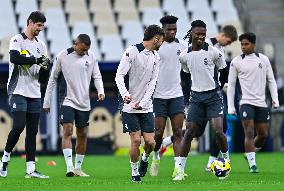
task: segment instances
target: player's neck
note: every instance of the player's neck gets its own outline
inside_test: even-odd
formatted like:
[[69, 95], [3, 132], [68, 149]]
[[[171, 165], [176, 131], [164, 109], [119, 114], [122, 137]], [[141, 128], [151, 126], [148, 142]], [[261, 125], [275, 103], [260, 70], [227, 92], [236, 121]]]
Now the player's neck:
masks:
[[143, 45], [145, 48], [146, 49], [150, 51], [153, 51], [154, 50], [154, 46], [151, 41], [143, 41]]
[[31, 40], [35, 39], [35, 37], [29, 29], [27, 28], [24, 32], [26, 36], [27, 36], [29, 40]]
[[198, 51], [202, 49], [203, 45], [203, 43], [201, 46], [196, 44], [192, 44], [192, 50], [194, 51]]

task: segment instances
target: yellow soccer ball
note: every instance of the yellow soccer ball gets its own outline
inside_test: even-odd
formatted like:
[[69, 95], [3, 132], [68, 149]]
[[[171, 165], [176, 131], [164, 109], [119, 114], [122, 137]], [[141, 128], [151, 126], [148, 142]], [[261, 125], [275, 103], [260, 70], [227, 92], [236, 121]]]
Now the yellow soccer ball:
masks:
[[228, 159], [220, 158], [219, 158], [215, 160], [211, 163], [210, 169], [211, 167], [211, 172], [216, 176], [219, 178], [226, 177], [228, 176], [230, 171], [231, 171], [231, 167], [230, 162]]

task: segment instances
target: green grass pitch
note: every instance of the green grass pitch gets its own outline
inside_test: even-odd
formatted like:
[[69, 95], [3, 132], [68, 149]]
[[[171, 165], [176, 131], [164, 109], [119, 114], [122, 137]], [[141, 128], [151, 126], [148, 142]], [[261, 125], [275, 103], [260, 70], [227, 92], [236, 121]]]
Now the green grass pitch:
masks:
[[[84, 171], [92, 176], [87, 178], [75, 177], [69, 178], [65, 177], [65, 164], [63, 156], [52, 156], [40, 157], [36, 168], [41, 172], [50, 176], [50, 179], [24, 179], [25, 167], [25, 160], [18, 157], [13, 157], [9, 165], [8, 177], [0, 179], [0, 187], [1, 191], [7, 191], [11, 190], [16, 191], [39, 191], [43, 190], [62, 191], [85, 191], [89, 190], [102, 191], [112, 190], [110, 191], [123, 190], [136, 191], [136, 190], [159, 191], [179, 191], [183, 190], [190, 191], [199, 191], [203, 190], [210, 191], [230, 191], [228, 190], [238, 191], [242, 190], [247, 191], [284, 191], [284, 159], [282, 153], [257, 153], [257, 162], [260, 172], [259, 174], [249, 174], [247, 162], [244, 159], [242, 154], [235, 154], [231, 155], [231, 160], [232, 170], [229, 176], [226, 180], [220, 181], [213, 174], [204, 171], [204, 167], [207, 161], [208, 155], [206, 154], [191, 156], [188, 159], [186, 170], [189, 176], [183, 182], [174, 182], [170, 179], [173, 168], [173, 157], [164, 156], [161, 161], [159, 175], [156, 177], [150, 177], [148, 173], [143, 179], [143, 183], [137, 184], [130, 182], [131, 177], [129, 160], [128, 156], [86, 156], [83, 166]], [[57, 162], [57, 166], [48, 166], [47, 162], [52, 160]]]

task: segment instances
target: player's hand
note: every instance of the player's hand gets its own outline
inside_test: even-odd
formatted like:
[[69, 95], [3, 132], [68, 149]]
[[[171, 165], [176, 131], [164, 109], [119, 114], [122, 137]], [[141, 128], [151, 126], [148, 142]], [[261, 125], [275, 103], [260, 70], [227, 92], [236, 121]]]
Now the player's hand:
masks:
[[43, 108], [43, 110], [47, 113], [51, 112], [50, 111], [50, 108]]
[[96, 101], [103, 101], [105, 99], [105, 95], [103, 94], [99, 94], [98, 96], [98, 100]]
[[140, 104], [138, 103], [137, 102], [133, 108], [137, 110], [142, 110], [142, 107], [138, 105]]
[[227, 95], [228, 83], [225, 83], [222, 89]]
[[272, 108], [278, 108], [279, 107], [279, 103], [278, 103], [274, 101], [272, 101]]
[[131, 101], [131, 97], [129, 96], [125, 96], [124, 99], [124, 103], [129, 104]]
[[42, 56], [36, 59], [36, 64], [43, 68], [44, 70], [48, 70], [48, 67], [50, 63], [49, 57], [48, 59], [45, 55], [42, 55]]

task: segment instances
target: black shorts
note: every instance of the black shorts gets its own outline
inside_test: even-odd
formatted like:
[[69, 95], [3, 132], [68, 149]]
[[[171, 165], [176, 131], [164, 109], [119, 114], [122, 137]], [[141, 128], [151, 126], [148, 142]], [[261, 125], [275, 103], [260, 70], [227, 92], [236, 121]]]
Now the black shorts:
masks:
[[73, 124], [75, 120], [75, 125], [77, 128], [81, 128], [86, 127], [89, 125], [89, 117], [90, 111], [80, 111], [69, 106], [66, 106], [62, 105], [60, 109], [60, 122], [61, 124], [66, 123], [71, 123]]
[[16, 111], [21, 111], [29, 113], [40, 113], [41, 109], [41, 99], [39, 98], [31, 98], [25, 97], [21, 95], [11, 95], [9, 98], [9, 103], [11, 110], [12, 113]]
[[215, 90], [211, 90], [204, 92], [196, 92], [192, 91], [190, 96], [189, 103], [187, 121], [190, 122], [196, 123], [203, 126], [203, 125], [207, 123], [205, 122], [213, 118], [220, 117], [224, 118], [223, 104], [223, 100], [221, 91], [214, 89]]
[[254, 120], [255, 123], [268, 123], [270, 118], [270, 114], [269, 109], [268, 107], [259, 107], [252, 105], [248, 104], [244, 104], [240, 106], [240, 116], [241, 120]]
[[184, 113], [184, 100], [183, 96], [181, 97], [180, 97], [168, 99], [154, 98], [153, 103], [153, 108], [155, 117], [171, 117], [176, 115], [180, 113]]
[[124, 133], [129, 132], [135, 132], [141, 130], [142, 132], [149, 133], [153, 133], [154, 131], [154, 117], [153, 112], [145, 113], [132, 113], [122, 112], [123, 131]]

